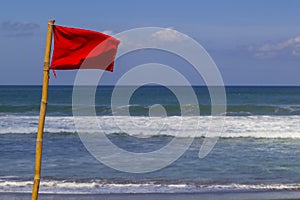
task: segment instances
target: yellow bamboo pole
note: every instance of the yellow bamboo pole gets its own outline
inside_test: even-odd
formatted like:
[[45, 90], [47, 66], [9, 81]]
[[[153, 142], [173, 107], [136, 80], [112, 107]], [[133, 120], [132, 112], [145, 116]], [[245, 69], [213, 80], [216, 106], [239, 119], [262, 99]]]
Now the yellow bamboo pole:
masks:
[[38, 198], [39, 187], [40, 183], [41, 165], [42, 153], [42, 149], [43, 135], [45, 118], [46, 114], [48, 95], [49, 73], [50, 53], [51, 53], [52, 37], [53, 27], [55, 20], [49, 20], [48, 23], [48, 28], [46, 40], [46, 46], [44, 58], [44, 67], [43, 78], [42, 95], [40, 109], [40, 116], [39, 120], [37, 136], [36, 141], [36, 152], [34, 178], [34, 183], [32, 193], [32, 200], [37, 200]]

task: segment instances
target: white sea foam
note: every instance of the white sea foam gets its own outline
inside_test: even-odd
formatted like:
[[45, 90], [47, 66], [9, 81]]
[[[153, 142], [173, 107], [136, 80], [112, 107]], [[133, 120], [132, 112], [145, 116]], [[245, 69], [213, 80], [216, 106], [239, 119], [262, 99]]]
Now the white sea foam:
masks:
[[206, 188], [217, 189], [215, 188], [231, 190], [233, 189], [248, 190], [299, 190], [300, 188], [300, 184], [298, 183], [292, 183], [288, 184], [237, 184], [219, 185], [211, 185], [206, 187]]
[[[133, 136], [147, 137], [157, 135], [167, 135], [179, 137], [201, 137], [205, 135], [211, 120], [211, 116], [202, 116], [196, 117], [188, 116], [152, 117], [150, 122], [148, 117], [104, 116], [99, 116], [97, 122], [101, 127], [92, 128], [92, 125], [95, 119], [91, 117], [84, 117], [76, 118], [82, 121], [84, 131], [90, 133], [103, 132], [107, 134], [118, 133], [126, 133]], [[300, 116], [226, 116], [224, 130], [221, 136], [226, 138], [235, 137], [273, 138], [300, 138]], [[0, 134], [18, 133], [23, 134], [27, 134], [36, 133], [38, 118], [37, 116], [0, 116]], [[71, 116], [47, 116], [45, 126], [45, 132], [56, 133], [66, 132], [67, 133], [75, 133], [76, 129], [74, 123], [74, 118]]]
[[[208, 185], [202, 184], [185, 184], [181, 183], [177, 184], [155, 183], [126, 183], [122, 184], [118, 183], [86, 182], [77, 182], [55, 181], [42, 181], [40, 187], [40, 193], [74, 193], [78, 194], [91, 193], [159, 193], [163, 192], [166, 193], [189, 192], [198, 192], [228, 190], [279, 190], [300, 190], [300, 183], [276, 184], [240, 184], [236, 183], [230, 184], [224, 184]], [[0, 183], [0, 192], [26, 192], [30, 193], [32, 186], [32, 181], [5, 181]]]

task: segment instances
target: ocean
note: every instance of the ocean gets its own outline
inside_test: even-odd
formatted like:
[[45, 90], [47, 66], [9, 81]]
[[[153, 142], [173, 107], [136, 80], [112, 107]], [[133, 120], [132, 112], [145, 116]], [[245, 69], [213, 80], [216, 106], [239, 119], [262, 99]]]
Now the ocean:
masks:
[[[111, 97], [114, 86], [99, 86], [95, 98], [95, 110], [97, 114], [97, 119], [104, 124], [103, 130], [110, 141], [118, 147], [131, 152], [149, 152], [157, 150], [170, 142], [174, 137], [184, 140], [195, 136], [191, 145], [181, 157], [170, 165], [156, 171], [145, 173], [129, 173], [116, 170], [103, 164], [90, 154], [77, 133], [72, 112], [72, 86], [50, 86], [48, 106], [45, 128], [40, 193], [55, 194], [87, 194], [152, 193], [198, 193], [236, 191], [248, 192], [253, 191], [296, 191], [300, 189], [300, 87], [226, 87], [227, 105], [227, 111], [224, 115], [225, 123], [223, 130], [216, 144], [210, 153], [204, 158], [198, 157], [200, 147], [205, 138], [205, 127], [210, 119], [211, 105], [209, 94], [206, 87], [193, 87], [199, 103], [200, 116], [182, 116], [180, 105], [174, 94], [165, 87], [157, 86], [144, 86], [135, 91], [132, 96], [129, 104], [124, 106], [130, 111], [130, 116], [115, 113], [111, 108]], [[41, 86], [0, 86], [0, 193], [30, 193], [32, 189], [35, 153], [35, 143], [39, 113]], [[129, 121], [133, 119], [138, 122], [143, 122], [149, 114], [149, 107], [158, 104], [164, 107], [166, 115], [162, 117], [158, 116], [153, 117], [159, 121], [163, 120], [169, 125], [164, 127], [158, 132], [153, 132], [151, 128], [132, 128]], [[116, 127], [113, 122], [116, 118], [125, 128], [125, 132]], [[177, 131], [176, 126], [179, 120], [184, 131]], [[197, 130], [192, 128], [191, 124], [200, 124]], [[192, 110], [196, 105], [182, 105]], [[86, 132], [90, 132], [89, 123], [85, 125]]]

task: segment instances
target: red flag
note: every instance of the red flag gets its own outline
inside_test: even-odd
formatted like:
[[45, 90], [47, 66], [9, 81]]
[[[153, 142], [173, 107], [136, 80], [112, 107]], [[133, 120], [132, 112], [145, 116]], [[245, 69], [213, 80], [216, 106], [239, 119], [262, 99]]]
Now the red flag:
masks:
[[67, 70], [83, 68], [86, 69], [102, 69], [110, 71], [113, 71], [114, 61], [119, 43], [120, 41], [112, 37], [102, 33], [88, 30], [58, 26], [55, 25], [53, 28], [54, 36], [54, 47], [51, 65], [49, 69], [58, 70]]

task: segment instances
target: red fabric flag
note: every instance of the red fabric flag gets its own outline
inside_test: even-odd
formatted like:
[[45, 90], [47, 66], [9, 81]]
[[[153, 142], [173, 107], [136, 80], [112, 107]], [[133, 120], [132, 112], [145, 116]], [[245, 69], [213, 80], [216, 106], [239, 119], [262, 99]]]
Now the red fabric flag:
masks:
[[50, 64], [50, 69], [55, 70], [61, 70], [84, 69], [102, 69], [110, 71], [113, 71], [114, 61], [119, 43], [120, 41], [112, 37], [102, 33], [88, 30], [58, 26], [55, 25], [53, 28], [54, 38], [54, 47], [51, 65]]

